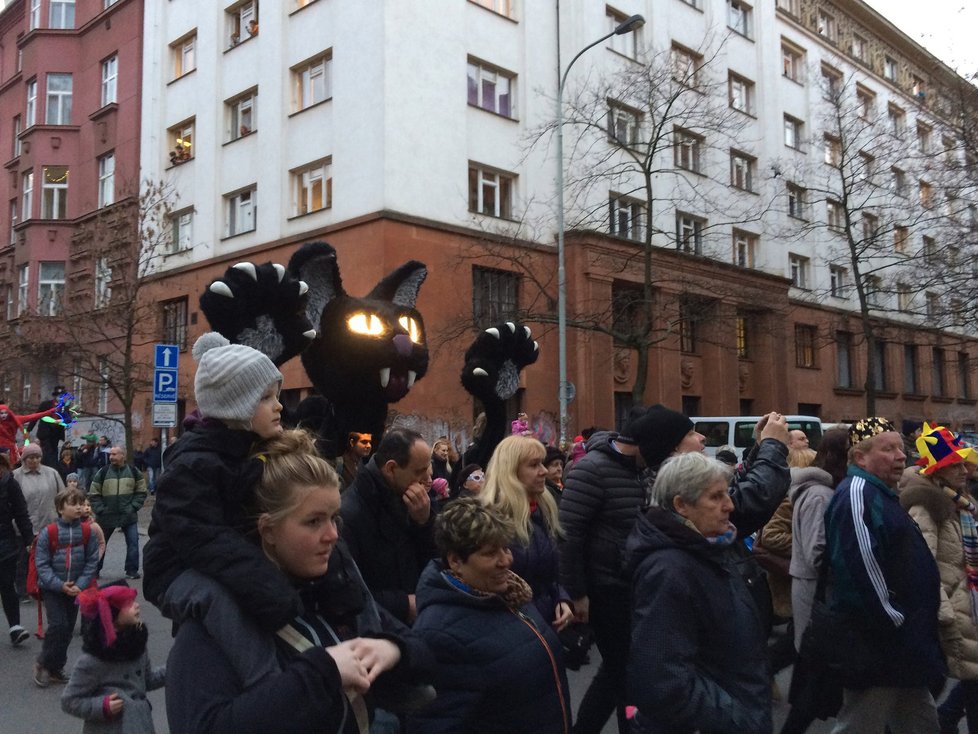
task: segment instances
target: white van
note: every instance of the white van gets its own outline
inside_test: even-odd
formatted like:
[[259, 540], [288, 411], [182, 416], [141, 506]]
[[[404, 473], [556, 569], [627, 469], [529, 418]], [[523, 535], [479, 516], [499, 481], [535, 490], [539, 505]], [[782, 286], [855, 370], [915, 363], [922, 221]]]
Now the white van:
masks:
[[[695, 430], [706, 437], [705, 453], [711, 457], [715, 455], [718, 448], [725, 445], [734, 446], [738, 460], [743, 458], [744, 451], [754, 444], [753, 431], [761, 416], [722, 416], [718, 417], [691, 417]], [[787, 415], [788, 431], [800, 429], [807, 435], [811, 449], [817, 449], [823, 433], [821, 421], [817, 416]]]

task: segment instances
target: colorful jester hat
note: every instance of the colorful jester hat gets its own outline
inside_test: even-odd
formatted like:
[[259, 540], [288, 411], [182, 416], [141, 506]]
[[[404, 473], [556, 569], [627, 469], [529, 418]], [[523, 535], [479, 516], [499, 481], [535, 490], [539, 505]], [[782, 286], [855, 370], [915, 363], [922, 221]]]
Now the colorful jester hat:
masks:
[[919, 473], [923, 475], [930, 475], [942, 468], [966, 461], [973, 463], [978, 463], [978, 455], [973, 448], [963, 443], [960, 438], [945, 427], [932, 425], [924, 421], [921, 434], [916, 440], [916, 446], [921, 458], [915, 463], [923, 467]]

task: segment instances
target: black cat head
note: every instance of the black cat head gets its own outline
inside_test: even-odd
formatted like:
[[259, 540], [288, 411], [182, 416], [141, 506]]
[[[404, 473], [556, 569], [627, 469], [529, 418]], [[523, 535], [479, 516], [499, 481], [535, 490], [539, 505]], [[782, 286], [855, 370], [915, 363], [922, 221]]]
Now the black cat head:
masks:
[[318, 334], [300, 356], [309, 379], [320, 393], [336, 404], [360, 403], [369, 404], [397, 402], [407, 394], [415, 382], [427, 373], [429, 357], [423, 320], [415, 305], [419, 290], [427, 274], [425, 264], [415, 261], [405, 263], [382, 280], [364, 297], [353, 297], [343, 290], [334, 248], [322, 241], [304, 244], [292, 257], [288, 266], [289, 272], [309, 285], [306, 315]]

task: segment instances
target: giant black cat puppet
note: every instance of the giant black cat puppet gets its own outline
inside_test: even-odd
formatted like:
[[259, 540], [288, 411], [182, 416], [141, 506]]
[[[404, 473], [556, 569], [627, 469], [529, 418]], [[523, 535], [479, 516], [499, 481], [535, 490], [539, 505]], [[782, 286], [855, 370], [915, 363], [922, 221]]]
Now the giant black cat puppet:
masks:
[[[289, 265], [238, 263], [212, 282], [200, 298], [201, 308], [212, 328], [233, 342], [245, 344], [266, 353], [278, 366], [300, 354], [305, 371], [318, 394], [303, 401], [292, 420], [318, 432], [325, 456], [338, 456], [350, 431], [368, 432], [375, 436], [375, 446], [384, 429], [389, 404], [401, 400], [428, 370], [428, 351], [423, 318], [415, 308], [418, 292], [428, 272], [423, 262], [409, 261], [388, 275], [365, 297], [352, 297], [343, 289], [334, 248], [324, 242], [305, 243], [290, 259]], [[482, 331], [466, 352], [461, 381], [467, 390], [482, 401], [487, 413], [487, 430], [478, 452], [483, 466], [505, 431], [504, 401], [516, 392], [519, 370], [537, 360], [538, 348], [527, 327], [511, 322]]]

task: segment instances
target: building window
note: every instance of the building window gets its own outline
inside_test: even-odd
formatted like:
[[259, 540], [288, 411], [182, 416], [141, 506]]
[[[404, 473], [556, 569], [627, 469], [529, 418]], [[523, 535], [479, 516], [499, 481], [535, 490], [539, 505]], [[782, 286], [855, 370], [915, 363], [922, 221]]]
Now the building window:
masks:
[[298, 216], [332, 207], [332, 192], [331, 159], [326, 159], [296, 170], [292, 171], [293, 189], [293, 215]]
[[807, 211], [806, 190], [796, 184], [788, 183], [786, 187], [788, 202], [788, 212], [789, 216], [802, 220], [807, 220]]
[[[631, 59], [638, 59], [640, 31], [636, 30], [632, 32], [613, 35], [609, 38], [608, 43], [610, 49]], [[623, 23], [628, 20], [629, 15], [615, 10], [606, 6], [606, 32], [612, 33]]]
[[16, 230], [16, 226], [18, 222], [18, 211], [16, 199], [10, 201], [10, 221], [9, 244], [13, 245], [16, 244], [17, 235]]
[[907, 184], [906, 175], [904, 171], [896, 167], [891, 167], [891, 183], [890, 187], [892, 192], [900, 196], [907, 196]]
[[800, 151], [801, 146], [803, 127], [803, 122], [789, 115], [784, 114], [784, 144], [789, 147]]
[[866, 276], [865, 287], [867, 305], [873, 308], [882, 308], [883, 304], [883, 296], [882, 291], [883, 287], [882, 280], [879, 276], [870, 275]]
[[867, 247], [874, 244], [876, 241], [878, 231], [879, 223], [878, 217], [864, 212], [862, 219], [862, 235], [863, 237], [862, 246]]
[[803, 80], [804, 60], [804, 52], [796, 47], [783, 42], [782, 49], [783, 76], [801, 84]]
[[111, 286], [112, 270], [106, 257], [100, 257], [96, 259], [95, 266], [94, 280], [95, 284], [94, 305], [97, 310], [108, 306], [111, 300]]
[[805, 289], [809, 288], [809, 272], [810, 262], [809, 258], [794, 254], [789, 253], [789, 275], [792, 285], [798, 288]]
[[829, 135], [825, 135], [823, 144], [824, 146], [824, 162], [829, 165], [838, 166], [841, 160], [841, 144], [839, 139]]
[[946, 395], [945, 362], [945, 354], [942, 348], [936, 347], [932, 349], [932, 395], [935, 397], [942, 397]]
[[331, 98], [331, 52], [330, 51], [292, 69], [293, 85], [293, 111], [300, 111]]
[[748, 316], [742, 312], [738, 312], [735, 319], [735, 338], [737, 355], [739, 359], [750, 359], [750, 322]]
[[30, 79], [26, 85], [26, 108], [25, 121], [28, 128], [36, 124], [37, 100], [38, 89], [36, 79]]
[[513, 18], [513, 7], [512, 0], [472, 0], [476, 4], [503, 16]]
[[192, 119], [188, 121], [175, 126], [168, 130], [168, 136], [171, 147], [170, 149], [169, 158], [171, 165], [176, 165], [191, 160], [195, 155], [194, 144], [195, 120]]
[[109, 367], [107, 359], [101, 358], [98, 365], [100, 378], [97, 396], [97, 412], [103, 415], [108, 412], [109, 392]]
[[898, 226], [894, 226], [894, 251], [898, 253], [905, 254], [907, 251], [907, 246], [909, 238], [908, 229], [906, 226]]
[[114, 55], [103, 61], [101, 65], [101, 106], [117, 102], [118, 55]]
[[175, 42], [171, 45], [171, 53], [173, 61], [174, 78], [178, 78], [191, 72], [196, 69], [196, 31], [190, 35], [182, 39]]
[[830, 295], [837, 298], [847, 298], [848, 276], [848, 272], [846, 268], [832, 264], [830, 267]]
[[22, 179], [22, 216], [24, 221], [33, 218], [33, 213], [32, 205], [33, 197], [34, 175], [32, 170], [23, 174]]
[[904, 393], [912, 395], [919, 393], [918, 378], [918, 357], [917, 346], [913, 344], [904, 344]]
[[970, 388], [970, 361], [968, 353], [964, 352], [958, 352], [958, 396], [963, 399], [970, 399], [972, 394]]
[[705, 221], [701, 218], [679, 212], [678, 211], [676, 217], [677, 239], [677, 249], [682, 252], [692, 254], [702, 254], [702, 232]]
[[875, 106], [875, 94], [861, 86], [857, 86], [856, 93], [856, 100], [859, 118], [867, 123], [872, 119]]
[[53, 125], [67, 125], [71, 123], [72, 100], [72, 74], [53, 73], [47, 75], [46, 120], [46, 124]]
[[902, 136], [906, 126], [906, 117], [904, 111], [898, 107], [892, 104], [888, 106], [887, 114], [888, 116], [888, 126], [890, 133], [897, 137]]
[[30, 0], [29, 25], [29, 30], [33, 30], [41, 26], [41, 0]]
[[926, 235], [922, 237], [922, 247], [921, 252], [924, 262], [930, 265], [936, 264], [937, 254], [937, 243], [934, 237]]
[[42, 193], [42, 204], [41, 219], [64, 219], [67, 215], [67, 200], [69, 171], [67, 167], [59, 166], [44, 166], [43, 170]]
[[225, 11], [229, 41], [229, 47], [237, 45], [241, 40], [258, 35], [259, 27], [258, 4], [257, 0], [247, 0], [232, 6]]
[[937, 320], [939, 318], [941, 311], [941, 306], [938, 294], [930, 291], [929, 291], [924, 294], [925, 300], [925, 313], [928, 320], [933, 321]]
[[621, 343], [630, 336], [639, 334], [643, 327], [646, 315], [651, 309], [646, 307], [651, 305], [646, 302], [642, 287], [636, 284], [619, 281], [613, 281], [612, 286], [612, 326], [616, 343]]
[[4, 290], [6, 303], [5, 306], [5, 318], [8, 322], [16, 316], [14, 288], [12, 285], [5, 285]]
[[883, 75], [886, 80], [893, 82], [895, 82], [897, 78], [897, 63], [895, 59], [889, 56], [885, 56], [883, 66]]
[[688, 49], [674, 44], [671, 51], [673, 78], [678, 83], [694, 89], [699, 86], [699, 73], [703, 62], [701, 56]]
[[29, 282], [30, 273], [29, 268], [29, 264], [24, 264], [18, 268], [18, 298], [17, 315], [20, 316], [27, 312], [28, 304]]
[[758, 237], [754, 234], [735, 229], [733, 232], [733, 263], [739, 267], [748, 268], [753, 268], [754, 266]]
[[754, 191], [753, 187], [756, 164], [756, 159], [753, 157], [738, 151], [731, 151], [730, 157], [731, 179], [731, 185], [739, 189], [750, 192]]
[[636, 145], [639, 140], [641, 120], [642, 116], [640, 112], [617, 103], [609, 101], [608, 120], [608, 132], [609, 138], [621, 145], [628, 146]]
[[796, 363], [796, 367], [812, 368], [816, 367], [815, 355], [816, 353], [816, 345], [817, 327], [812, 325], [800, 324], [795, 324], [795, 341]]
[[886, 344], [883, 340], [876, 339], [874, 342], [874, 357], [873, 380], [874, 387], [878, 390], [883, 391], [887, 389], [886, 349]]
[[796, 16], [798, 15], [798, 6], [799, 0], [777, 0], [777, 8]]
[[53, 29], [73, 29], [75, 26], [75, 0], [51, 0], [49, 7], [49, 27]]
[[839, 202], [831, 200], [826, 200], [826, 219], [828, 227], [834, 231], [841, 232], [844, 227], [844, 215], [842, 206]]
[[508, 319], [515, 319], [518, 314], [518, 296], [519, 276], [515, 273], [476, 266], [472, 268], [473, 298], [473, 321], [480, 326], [490, 325]]
[[642, 202], [612, 193], [609, 196], [609, 231], [611, 235], [625, 238], [636, 241], [642, 241], [644, 238], [645, 208]]
[[853, 336], [850, 332], [838, 331], [836, 334], [836, 381], [838, 386], [844, 388], [854, 388], [853, 343]]
[[98, 206], [103, 207], [114, 203], [114, 176], [115, 164], [114, 153], [109, 153], [98, 158]]
[[186, 350], [187, 333], [188, 299], [186, 297], [167, 301], [161, 303], [162, 311], [162, 328], [161, 341], [166, 344], [177, 345], [181, 351]]
[[679, 308], [679, 325], [680, 347], [681, 351], [685, 353], [696, 353], [698, 345], [697, 322], [698, 310], [697, 305], [692, 299], [684, 298], [680, 301]]
[[704, 140], [702, 137], [681, 128], [674, 128], [674, 149], [675, 167], [699, 173], [701, 172], [701, 152]]
[[865, 62], [867, 59], [867, 55], [868, 43], [866, 38], [858, 34], [854, 33], [852, 37], [851, 48], [851, 53], [852, 57], [860, 61]]
[[817, 24], [818, 33], [827, 40], [833, 43], [837, 42], [837, 27], [835, 17], [824, 11], [818, 11]]
[[906, 283], [898, 282], [896, 286], [897, 296], [897, 305], [898, 311], [905, 313], [909, 312], [911, 309], [911, 302], [912, 298], [910, 288]]
[[478, 166], [470, 164], [468, 171], [468, 177], [469, 211], [480, 213], [485, 215], [507, 219], [512, 219], [513, 192], [515, 179], [511, 174], [506, 174]]
[[234, 194], [225, 195], [226, 207], [226, 236], [230, 237], [255, 230], [257, 215], [257, 200], [255, 188], [250, 188]]
[[470, 58], [467, 65], [467, 90], [468, 104], [498, 114], [511, 118], [515, 117], [514, 93], [515, 89], [515, 75], [511, 73]]
[[171, 231], [171, 235], [169, 239], [168, 248], [169, 253], [174, 253], [192, 249], [193, 245], [193, 208], [174, 213], [170, 217]]
[[924, 181], [919, 181], [919, 199], [921, 206], [928, 208], [932, 207], [934, 202], [933, 195], [933, 190], [930, 184]]
[[932, 129], [924, 123], [918, 122], [917, 125], [917, 141], [921, 153], [928, 154], [932, 151]]
[[38, 290], [38, 316], [56, 316], [62, 314], [65, 280], [65, 262], [40, 262], [39, 267]]
[[754, 111], [754, 83], [751, 81], [730, 71], [728, 79], [728, 90], [729, 106], [733, 109], [752, 115]]
[[229, 124], [227, 140], [233, 141], [251, 133], [256, 129], [257, 90], [253, 90], [230, 100], [226, 104]]
[[740, 35], [747, 37], [751, 37], [752, 23], [752, 7], [741, 0], [727, 0], [728, 20], [728, 26]]
[[842, 87], [842, 74], [838, 71], [830, 67], [823, 65], [821, 68], [821, 76], [822, 92], [823, 98], [830, 102], [837, 103], [840, 99], [840, 95]]
[[12, 149], [13, 157], [17, 157], [21, 154], [22, 148], [20, 137], [23, 128], [22, 125], [22, 118], [19, 114], [13, 117], [12, 126], [13, 138]]

